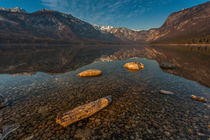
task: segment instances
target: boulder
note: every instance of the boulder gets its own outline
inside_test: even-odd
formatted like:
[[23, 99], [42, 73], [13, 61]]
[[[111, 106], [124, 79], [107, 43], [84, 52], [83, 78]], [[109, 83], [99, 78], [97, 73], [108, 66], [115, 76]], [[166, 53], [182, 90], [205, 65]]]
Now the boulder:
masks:
[[162, 63], [161, 62], [160, 67], [163, 69], [175, 69], [176, 67], [174, 64], [166, 62]]
[[78, 76], [83, 77], [94, 77], [102, 75], [102, 71], [100, 70], [94, 69], [91, 69], [84, 71], [78, 74]]
[[138, 62], [129, 62], [125, 64], [124, 67], [125, 68], [131, 71], [138, 71], [142, 69], [144, 69], [144, 65], [142, 63]]

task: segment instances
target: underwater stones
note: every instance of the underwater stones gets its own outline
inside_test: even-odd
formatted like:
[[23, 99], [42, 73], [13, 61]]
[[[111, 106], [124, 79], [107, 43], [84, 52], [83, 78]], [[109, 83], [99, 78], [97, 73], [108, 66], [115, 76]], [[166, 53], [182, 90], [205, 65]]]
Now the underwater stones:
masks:
[[7, 99], [4, 99], [2, 95], [0, 95], [0, 109], [6, 107], [8, 103]]
[[206, 103], [208, 101], [203, 97], [198, 97], [194, 95], [191, 95], [191, 99], [193, 99], [193, 100]]
[[92, 130], [90, 128], [86, 128], [84, 129], [78, 129], [75, 134], [74, 137], [76, 139], [86, 139], [92, 135]]
[[48, 112], [48, 110], [49, 110], [47, 105], [45, 106], [40, 106], [38, 110], [38, 113], [43, 114]]
[[177, 67], [175, 65], [167, 62], [163, 62], [165, 63], [161, 63], [160, 66], [161, 68], [166, 69], [175, 69]]
[[94, 77], [102, 75], [102, 71], [100, 70], [94, 69], [91, 69], [84, 71], [78, 74], [78, 76], [83, 77]]
[[161, 93], [159, 94], [169, 95], [173, 95], [174, 93], [170, 91], [162, 90], [158, 91]]
[[8, 135], [19, 128], [21, 126], [18, 124], [11, 124], [13, 125], [4, 126], [3, 129], [3, 133], [1, 137], [1, 140], [5, 139]]
[[97, 112], [101, 110], [110, 104], [112, 100], [111, 96], [106, 96], [108, 97], [101, 98], [97, 100], [84, 105], [82, 105], [74, 109], [67, 112], [58, 114], [56, 119], [56, 123], [60, 124], [61, 126], [65, 127], [81, 120], [87, 118], [91, 116]]
[[142, 63], [138, 62], [130, 62], [126, 63], [123, 67], [131, 71], [138, 71], [142, 69], [144, 69], [144, 65]]
[[196, 100], [197, 98], [197, 96], [193, 95], [191, 95], [191, 99]]

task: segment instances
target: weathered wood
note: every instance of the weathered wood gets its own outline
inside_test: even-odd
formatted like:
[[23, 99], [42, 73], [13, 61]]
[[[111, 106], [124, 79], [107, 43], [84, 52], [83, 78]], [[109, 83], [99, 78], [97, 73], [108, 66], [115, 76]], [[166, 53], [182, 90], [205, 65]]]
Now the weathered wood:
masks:
[[106, 96], [108, 97], [101, 98], [93, 102], [83, 105], [80, 106], [74, 109], [67, 112], [58, 114], [57, 119], [56, 117], [56, 122], [64, 127], [65, 127], [81, 120], [87, 118], [91, 116], [97, 112], [101, 110], [110, 104], [112, 100], [111, 97], [112, 96]]

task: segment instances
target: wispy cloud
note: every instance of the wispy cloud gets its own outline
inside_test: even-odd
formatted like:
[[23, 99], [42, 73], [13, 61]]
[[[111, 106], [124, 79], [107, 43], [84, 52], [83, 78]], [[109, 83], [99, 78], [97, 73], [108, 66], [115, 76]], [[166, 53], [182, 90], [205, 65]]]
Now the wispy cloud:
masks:
[[[91, 23], [95, 23], [101, 25], [110, 25], [122, 23], [125, 21], [126, 22], [130, 19], [140, 16], [146, 12], [151, 9], [152, 5], [154, 6], [154, 4], [159, 5], [160, 2], [156, 0], [149, 0], [151, 1], [145, 0], [41, 0], [43, 5], [44, 5], [49, 8], [54, 10], [58, 10], [63, 12], [70, 13], [74, 16], [75, 16], [83, 20], [87, 21]], [[166, 0], [169, 1], [171, 0]]]

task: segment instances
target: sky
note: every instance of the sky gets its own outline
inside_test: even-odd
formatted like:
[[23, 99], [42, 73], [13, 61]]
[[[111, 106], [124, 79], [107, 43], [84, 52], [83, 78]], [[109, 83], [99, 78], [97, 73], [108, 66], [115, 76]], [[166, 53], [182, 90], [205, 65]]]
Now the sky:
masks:
[[209, 0], [0, 0], [0, 7], [4, 7], [9, 8], [19, 7], [24, 9], [28, 12], [33, 12], [44, 8], [47, 9], [55, 10], [73, 15], [74, 16], [91, 24], [97, 24], [101, 26], [106, 25], [117, 27], [126, 27], [130, 29], [142, 30], [147, 29], [160, 27], [171, 13], [178, 11], [182, 9], [191, 7], [205, 2]]

